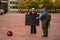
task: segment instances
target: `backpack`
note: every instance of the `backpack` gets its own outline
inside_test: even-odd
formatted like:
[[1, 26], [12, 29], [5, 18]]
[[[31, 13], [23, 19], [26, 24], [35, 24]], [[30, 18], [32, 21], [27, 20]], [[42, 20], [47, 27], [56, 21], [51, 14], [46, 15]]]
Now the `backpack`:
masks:
[[51, 15], [47, 13], [46, 16], [46, 21], [49, 22], [51, 21]]

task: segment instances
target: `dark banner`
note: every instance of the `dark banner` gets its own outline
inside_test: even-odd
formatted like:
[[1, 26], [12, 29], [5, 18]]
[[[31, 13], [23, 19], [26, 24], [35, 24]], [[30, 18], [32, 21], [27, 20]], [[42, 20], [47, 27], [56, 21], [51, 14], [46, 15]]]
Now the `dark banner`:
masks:
[[25, 25], [34, 25], [39, 26], [39, 20], [40, 19], [36, 20], [36, 17], [40, 16], [36, 14], [26, 14], [25, 17]]

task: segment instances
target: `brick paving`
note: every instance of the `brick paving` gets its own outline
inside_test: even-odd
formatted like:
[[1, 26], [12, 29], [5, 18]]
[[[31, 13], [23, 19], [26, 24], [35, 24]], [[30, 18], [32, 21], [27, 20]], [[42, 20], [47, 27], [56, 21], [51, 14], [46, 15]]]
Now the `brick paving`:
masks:
[[[52, 16], [51, 25], [50, 26], [49, 33], [48, 37], [44, 37], [46, 38], [42, 37], [43, 32], [42, 34], [41, 24], [40, 22], [40, 26], [35, 27], [37, 28], [37, 34], [30, 34], [30, 26], [26, 26], [25, 23], [25, 14], [21, 14], [13, 13], [7, 13], [9, 14], [5, 14], [1, 16], [0, 14], [0, 40], [60, 40], [60, 12], [59, 14], [55, 13], [57, 14], [51, 14]], [[9, 30], [13, 32], [13, 36], [9, 37], [8, 35], [7, 37], [7, 33]]]

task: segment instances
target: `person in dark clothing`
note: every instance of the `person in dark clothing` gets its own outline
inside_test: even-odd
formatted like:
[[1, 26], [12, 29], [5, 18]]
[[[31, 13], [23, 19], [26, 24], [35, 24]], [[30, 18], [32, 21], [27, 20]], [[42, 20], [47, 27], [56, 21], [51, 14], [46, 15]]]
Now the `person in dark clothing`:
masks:
[[31, 34], [36, 34], [36, 26], [35, 25], [31, 25]]
[[[36, 18], [37, 12], [35, 12], [35, 8], [32, 8], [32, 12], [30, 13], [32, 16], [32, 24], [37, 23], [35, 22]], [[31, 34], [36, 34], [36, 25], [31, 25]]]
[[36, 8], [32, 8], [32, 11], [28, 13], [30, 14], [26, 14], [25, 25], [30, 25], [31, 27], [31, 32], [30, 30], [31, 34], [36, 34], [36, 26], [39, 26], [39, 20], [36, 20], [36, 17], [38, 17], [38, 15], [35, 9]]

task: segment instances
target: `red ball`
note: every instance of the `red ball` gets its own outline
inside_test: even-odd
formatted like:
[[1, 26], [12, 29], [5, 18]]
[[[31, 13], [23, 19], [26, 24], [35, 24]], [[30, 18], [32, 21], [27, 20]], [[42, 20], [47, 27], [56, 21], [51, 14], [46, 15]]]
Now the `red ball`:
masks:
[[13, 36], [13, 35], [12, 31], [8, 31], [7, 34], [9, 36]]

